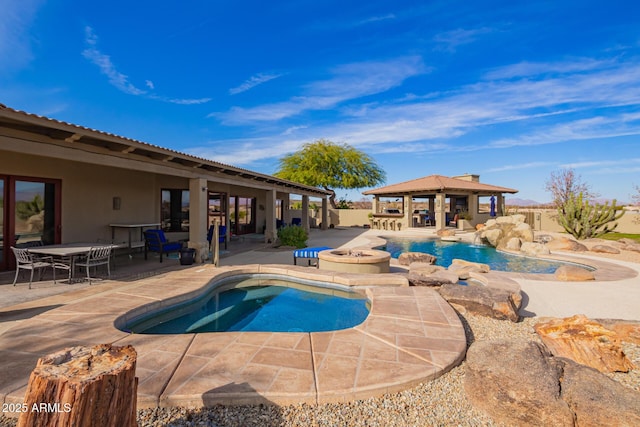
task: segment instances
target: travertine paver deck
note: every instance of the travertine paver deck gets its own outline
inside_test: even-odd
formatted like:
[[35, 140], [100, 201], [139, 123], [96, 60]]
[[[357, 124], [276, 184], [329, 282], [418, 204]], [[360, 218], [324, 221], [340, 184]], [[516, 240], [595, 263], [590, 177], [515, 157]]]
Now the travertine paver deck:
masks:
[[115, 318], [139, 306], [204, 288], [214, 274], [231, 274], [235, 272], [260, 272], [279, 273], [349, 284], [401, 284], [404, 279], [391, 275], [354, 276], [305, 268], [274, 265], [213, 268], [207, 265], [173, 272], [131, 283], [122, 283], [122, 287], [57, 308], [21, 322], [0, 336], [0, 357], [4, 361], [0, 368], [0, 396], [7, 402], [22, 402], [29, 375], [39, 357], [69, 346], [109, 343], [134, 346], [137, 351], [138, 407], [184, 405], [197, 406], [221, 403], [257, 403], [328, 402], [363, 398], [403, 389], [434, 378], [461, 362], [467, 349], [464, 329], [454, 310], [432, 289], [415, 287], [379, 286], [365, 289], [372, 304], [371, 313], [362, 324], [348, 330], [314, 333], [272, 333], [238, 332], [171, 335], [146, 335], [125, 333], [114, 327]]

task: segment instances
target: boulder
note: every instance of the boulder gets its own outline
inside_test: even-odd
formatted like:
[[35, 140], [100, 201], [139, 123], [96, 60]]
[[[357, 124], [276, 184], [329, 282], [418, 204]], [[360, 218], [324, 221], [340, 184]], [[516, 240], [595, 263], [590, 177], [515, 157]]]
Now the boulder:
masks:
[[471, 345], [467, 353], [464, 386], [468, 399], [474, 406], [491, 416], [495, 421], [506, 425], [523, 426], [551, 425], [556, 426], [640, 426], [640, 393], [613, 380], [594, 369], [576, 363], [568, 359], [551, 357], [543, 345], [532, 342], [520, 342], [513, 340], [495, 340], [491, 341], [478, 341]]
[[561, 397], [575, 414], [575, 420], [576, 426], [629, 426], [640, 426], [640, 392], [630, 389], [593, 369], [565, 359], [562, 360], [563, 370]]
[[640, 243], [632, 242], [634, 243], [628, 243], [624, 246], [624, 250], [632, 251], [636, 252], [640, 252]]
[[556, 279], [560, 281], [588, 281], [595, 280], [594, 272], [585, 268], [571, 265], [564, 265], [557, 268], [554, 274]]
[[493, 341], [477, 341], [471, 345], [467, 352], [464, 383], [465, 392], [472, 405], [486, 413], [498, 423], [513, 426], [574, 426], [573, 412], [561, 398], [561, 388], [559, 382], [561, 367], [548, 353], [542, 345], [534, 342], [520, 342], [508, 340], [495, 340]]
[[519, 302], [516, 302], [509, 291], [482, 286], [465, 286], [457, 284], [443, 284], [439, 290], [440, 295], [450, 303], [464, 306], [468, 312], [500, 320], [509, 320], [513, 322], [517, 322], [521, 319], [518, 313], [519, 307]]
[[498, 228], [493, 228], [485, 227], [482, 231], [481, 229], [480, 237], [488, 242], [492, 246], [496, 247], [503, 235], [503, 231]]
[[458, 276], [454, 274], [448, 273], [445, 271], [439, 271], [435, 273], [431, 274], [422, 274], [418, 271], [410, 271], [406, 276], [410, 286], [440, 286], [448, 284], [455, 284], [458, 280]]
[[536, 324], [534, 328], [543, 342], [554, 356], [567, 358], [584, 365], [589, 366], [602, 372], [627, 372], [633, 368], [633, 364], [625, 355], [620, 346], [620, 340], [616, 332], [610, 330], [582, 315], [578, 315], [567, 318], [561, 319], [554, 319]]
[[522, 242], [520, 238], [516, 237], [511, 237], [506, 243], [504, 247], [505, 250], [514, 251], [520, 251], [521, 249]]
[[418, 262], [430, 264], [434, 264], [438, 259], [434, 256], [426, 253], [414, 252], [401, 253], [398, 259], [399, 264], [407, 266], [415, 262]]
[[529, 225], [524, 222], [524, 215], [513, 215], [511, 216], [499, 217], [494, 220], [487, 221], [482, 229], [477, 232], [480, 238], [496, 248], [516, 251], [520, 249], [520, 245], [524, 242], [531, 242], [534, 238], [534, 234]]
[[450, 237], [455, 236], [455, 229], [441, 229], [437, 231], [436, 234], [441, 237]]
[[616, 254], [620, 254], [620, 250], [608, 245], [594, 245], [590, 250], [590, 251], [598, 253]]
[[485, 227], [485, 224], [477, 224], [475, 227], [476, 230], [479, 230]]
[[478, 272], [487, 273], [490, 271], [490, 267], [488, 264], [472, 262], [473, 261], [469, 261], [462, 259], [453, 259], [451, 265], [464, 266], [474, 267]]
[[550, 251], [544, 244], [532, 242], [523, 242], [519, 250], [524, 254], [530, 256], [534, 256], [536, 257], [542, 255], [546, 255], [550, 254]]
[[415, 272], [421, 274], [432, 274], [438, 271], [446, 270], [444, 267], [427, 263], [419, 262], [414, 262], [409, 265], [409, 272]]
[[558, 250], [571, 251], [583, 252], [589, 250], [586, 246], [572, 239], [565, 237], [559, 237], [552, 240], [546, 243], [547, 248], [552, 251]]

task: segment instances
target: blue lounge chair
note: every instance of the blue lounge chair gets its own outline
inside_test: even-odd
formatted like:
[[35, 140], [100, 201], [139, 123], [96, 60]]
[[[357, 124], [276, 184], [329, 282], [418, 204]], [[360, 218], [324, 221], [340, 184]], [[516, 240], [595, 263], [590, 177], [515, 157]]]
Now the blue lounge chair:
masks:
[[179, 252], [183, 246], [182, 242], [168, 242], [163, 231], [159, 229], [149, 229], [144, 231], [145, 241], [145, 251], [144, 253], [146, 261], [148, 252], [158, 252], [160, 255], [160, 262], [163, 262], [163, 254], [167, 254], [173, 252]]
[[[224, 242], [225, 247], [225, 251], [227, 249], [227, 245], [226, 226], [219, 226], [219, 243], [223, 243]], [[207, 240], [209, 243], [209, 247], [211, 250], [211, 243], [213, 239], [214, 227], [212, 224], [209, 228], [207, 235]]]

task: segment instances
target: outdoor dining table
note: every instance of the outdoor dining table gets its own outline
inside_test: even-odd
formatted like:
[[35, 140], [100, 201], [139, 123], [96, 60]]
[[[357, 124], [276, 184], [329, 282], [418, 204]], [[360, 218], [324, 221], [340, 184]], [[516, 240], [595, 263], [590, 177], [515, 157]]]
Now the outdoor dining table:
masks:
[[115, 247], [115, 245], [108, 244], [79, 242], [80, 243], [71, 243], [50, 245], [28, 248], [29, 252], [40, 255], [45, 255], [60, 259], [69, 258], [70, 276], [71, 280], [73, 280], [73, 276], [76, 259], [81, 256], [86, 256], [90, 252], [91, 248], [97, 247], [108, 246]]

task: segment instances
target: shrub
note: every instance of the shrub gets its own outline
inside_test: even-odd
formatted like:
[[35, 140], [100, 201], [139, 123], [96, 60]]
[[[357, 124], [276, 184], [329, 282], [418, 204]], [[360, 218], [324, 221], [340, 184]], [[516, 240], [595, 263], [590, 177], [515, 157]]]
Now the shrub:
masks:
[[302, 248], [306, 247], [306, 243], [308, 238], [308, 235], [306, 231], [303, 227], [299, 226], [292, 225], [283, 227], [278, 230], [278, 238], [281, 245], [286, 246], [292, 246], [298, 248]]

